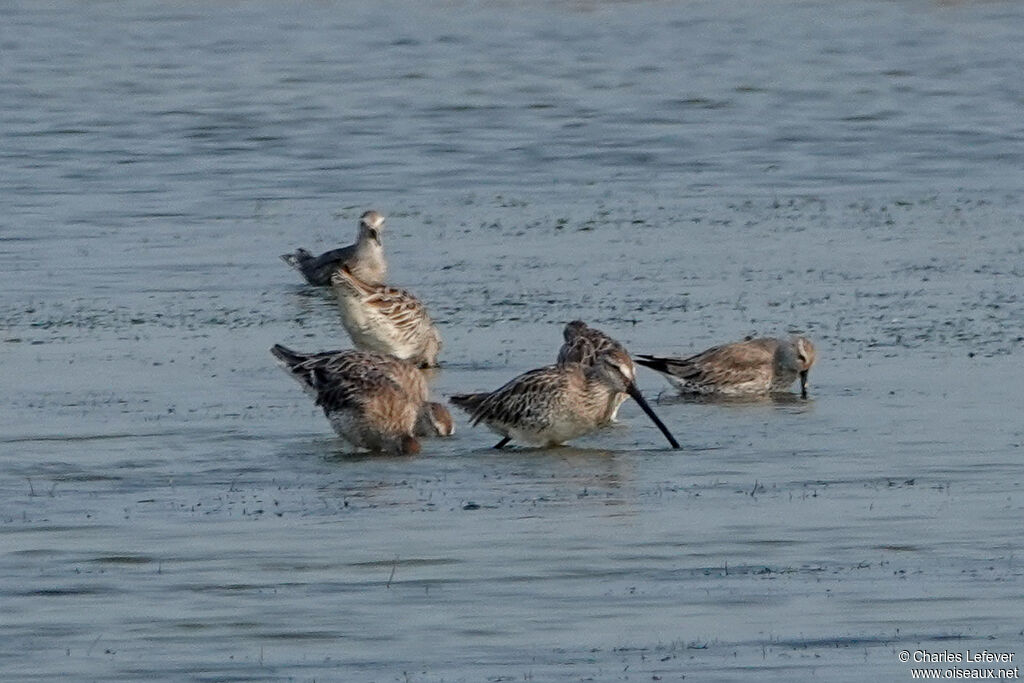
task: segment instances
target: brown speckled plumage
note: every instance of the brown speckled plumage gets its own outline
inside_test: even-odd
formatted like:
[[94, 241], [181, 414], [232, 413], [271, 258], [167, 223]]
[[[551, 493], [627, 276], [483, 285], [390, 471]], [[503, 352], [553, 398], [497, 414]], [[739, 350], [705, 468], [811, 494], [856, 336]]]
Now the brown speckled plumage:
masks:
[[451, 402], [469, 413], [473, 425], [483, 423], [503, 437], [498, 448], [512, 439], [540, 445], [557, 445], [600, 428], [607, 423], [616, 406], [616, 395], [627, 390], [648, 413], [674, 446], [679, 446], [643, 400], [633, 383], [632, 364], [624, 351], [612, 350], [599, 356], [591, 366], [572, 362], [535, 369], [520, 375], [493, 392], [457, 395], [450, 397]]
[[557, 364], [563, 364], [572, 362], [581, 363], [588, 366], [593, 365], [599, 355], [613, 350], [626, 351], [624, 346], [600, 330], [589, 326], [584, 322], [577, 319], [566, 324], [563, 333], [564, 342], [559, 351], [557, 358]]
[[424, 305], [408, 291], [384, 285], [375, 285], [364, 282], [343, 266], [332, 278], [341, 313], [342, 322], [357, 348], [392, 355], [424, 367], [435, 367], [441, 347], [440, 336]]
[[[564, 341], [559, 351], [556, 362], [560, 365], [568, 363], [580, 363], [586, 366], [592, 366], [600, 355], [613, 351], [621, 351], [629, 357], [628, 352], [623, 345], [602, 331], [591, 327], [581, 320], [575, 320], [566, 324], [563, 333]], [[628, 393], [620, 392], [616, 397], [616, 403], [608, 418], [608, 422], [615, 421], [619, 407], [628, 397]], [[635, 377], [635, 366], [630, 358], [630, 364]]]
[[397, 454], [419, 453], [420, 445], [413, 434], [420, 404], [407, 394], [400, 386], [378, 370], [355, 374], [329, 374], [322, 367], [311, 370], [311, 383], [317, 394], [316, 404], [321, 407], [336, 433], [357, 447], [375, 451]]
[[441, 404], [428, 401], [429, 391], [424, 373], [412, 364], [388, 355], [371, 352], [351, 350], [331, 351], [315, 353], [300, 353], [278, 344], [270, 350], [286, 371], [313, 397], [317, 399], [318, 389], [314, 384], [314, 369], [322, 372], [321, 384], [330, 382], [333, 377], [350, 378], [369, 377], [376, 373], [382, 373], [406, 393], [417, 405], [417, 416], [415, 430], [416, 436], [448, 436], [454, 433], [454, 423], [448, 410]]

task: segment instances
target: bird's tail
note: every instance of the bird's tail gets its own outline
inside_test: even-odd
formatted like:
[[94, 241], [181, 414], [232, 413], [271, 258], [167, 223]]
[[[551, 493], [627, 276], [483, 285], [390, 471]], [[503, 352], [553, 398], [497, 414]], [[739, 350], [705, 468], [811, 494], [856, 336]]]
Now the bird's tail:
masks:
[[306, 262], [314, 257], [307, 249], [300, 248], [289, 254], [283, 254], [280, 258], [289, 265], [303, 273], [303, 267]]
[[295, 249], [291, 254], [282, 254], [280, 259], [300, 272], [302, 272], [302, 266], [314, 256], [304, 249]]
[[275, 344], [270, 351], [281, 363], [290, 368], [307, 360], [308, 356], [288, 348], [280, 344]]
[[450, 396], [448, 401], [474, 417], [483, 402], [489, 394], [485, 393], [472, 393], [468, 394], [458, 394]]
[[669, 363], [671, 359], [649, 355], [637, 354], [632, 357], [635, 363], [649, 368], [662, 373], [666, 373], [670, 372]]

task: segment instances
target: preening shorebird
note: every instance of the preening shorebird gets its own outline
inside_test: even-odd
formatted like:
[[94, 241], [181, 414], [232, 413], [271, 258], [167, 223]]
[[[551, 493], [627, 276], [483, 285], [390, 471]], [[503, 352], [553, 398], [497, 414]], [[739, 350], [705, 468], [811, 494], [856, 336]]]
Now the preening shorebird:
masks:
[[424, 367], [435, 367], [441, 347], [441, 338], [424, 305], [408, 291], [381, 284], [373, 285], [360, 280], [348, 266], [342, 266], [332, 278], [341, 313], [342, 322], [357, 348], [389, 354]]
[[329, 374], [324, 368], [313, 368], [310, 382], [317, 395], [316, 402], [321, 408], [337, 434], [358, 448], [393, 454], [414, 454], [420, 452], [420, 444], [414, 434], [420, 403], [412, 398], [405, 390], [378, 369], [362, 374]]
[[429, 389], [423, 372], [412, 364], [389, 355], [363, 351], [347, 350], [312, 353], [298, 352], [276, 343], [271, 351], [281, 365], [302, 387], [310, 395], [316, 400], [319, 391], [314, 384], [313, 370], [319, 369], [326, 373], [321, 386], [336, 374], [345, 377], [366, 376], [378, 371], [394, 382], [418, 403], [415, 431], [416, 436], [451, 436], [454, 432], [454, 422], [450, 413], [443, 404], [429, 401]]
[[[623, 345], [598, 329], [589, 326], [581, 320], [575, 320], [566, 324], [563, 332], [564, 342], [559, 351], [557, 358], [557, 364], [561, 365], [574, 362], [589, 366], [593, 365], [599, 356], [603, 353], [614, 350], [620, 350], [628, 356], [628, 352]], [[616, 404], [609, 418], [609, 422], [615, 422], [620, 405], [628, 398], [628, 393], [620, 392], [616, 397]], [[635, 377], [635, 364], [632, 368]]]

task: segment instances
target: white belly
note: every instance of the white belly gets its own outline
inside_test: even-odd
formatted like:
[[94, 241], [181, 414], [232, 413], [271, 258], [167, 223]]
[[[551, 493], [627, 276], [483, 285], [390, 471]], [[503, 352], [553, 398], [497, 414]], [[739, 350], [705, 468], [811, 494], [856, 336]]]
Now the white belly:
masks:
[[339, 303], [341, 310], [341, 316], [343, 325], [350, 336], [356, 348], [381, 353], [393, 355], [400, 358], [408, 358], [412, 353], [395, 339], [394, 331], [383, 316], [375, 315], [355, 297], [340, 297]]

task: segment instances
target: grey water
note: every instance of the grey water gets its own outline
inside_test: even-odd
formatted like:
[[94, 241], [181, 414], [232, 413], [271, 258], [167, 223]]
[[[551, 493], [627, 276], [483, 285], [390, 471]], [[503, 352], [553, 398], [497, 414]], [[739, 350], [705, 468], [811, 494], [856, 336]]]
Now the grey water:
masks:
[[[1022, 390], [1024, 380], [1024, 5], [1012, 2], [818, 1], [247, 2], [6, 2], [0, 11], [0, 677], [6, 680], [697, 681], [910, 680], [901, 652], [1021, 652], [1024, 629]], [[277, 257], [299, 246], [322, 251], [351, 241], [359, 214], [372, 207], [386, 214], [391, 279], [426, 301], [446, 341], [433, 393], [493, 389], [520, 372], [554, 361], [565, 321], [581, 317], [639, 352], [684, 354], [749, 335], [806, 334], [819, 345], [808, 399], [724, 404], [679, 402], [659, 376], [642, 369], [638, 384], [685, 447], [673, 452], [632, 401], [623, 406], [619, 424], [557, 449], [489, 449], [497, 437], [458, 416], [455, 438], [428, 441], [419, 457], [354, 456], [267, 352], [273, 342], [316, 351], [348, 346], [331, 293], [307, 287]]]

